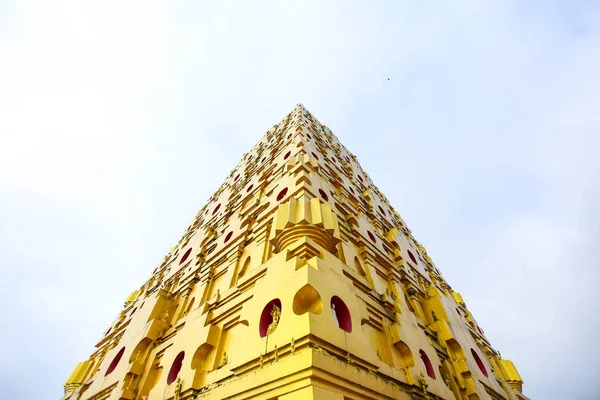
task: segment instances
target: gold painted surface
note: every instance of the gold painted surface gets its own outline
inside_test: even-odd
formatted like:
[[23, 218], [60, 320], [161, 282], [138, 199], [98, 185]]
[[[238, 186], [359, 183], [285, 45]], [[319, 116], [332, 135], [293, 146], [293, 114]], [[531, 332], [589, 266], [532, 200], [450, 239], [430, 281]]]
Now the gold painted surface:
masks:
[[[521, 378], [511, 361], [500, 359], [457, 292], [453, 291], [422, 246], [357, 161], [324, 124], [316, 120], [302, 105], [298, 105], [281, 121], [273, 126], [233, 170], [144, 283], [128, 296], [122, 311], [100, 339], [89, 359], [77, 366], [65, 384], [65, 399], [183, 399], [460, 399], [521, 398]], [[473, 348], [481, 355], [484, 371], [471, 356]], [[428, 366], [421, 358], [421, 351], [428, 356]], [[114, 358], [124, 349], [119, 361]]]

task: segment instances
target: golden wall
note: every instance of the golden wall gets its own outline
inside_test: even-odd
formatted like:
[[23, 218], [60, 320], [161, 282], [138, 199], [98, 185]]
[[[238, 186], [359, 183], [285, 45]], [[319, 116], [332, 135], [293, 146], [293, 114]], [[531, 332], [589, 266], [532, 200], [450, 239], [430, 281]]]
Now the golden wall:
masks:
[[103, 335], [90, 359], [78, 364], [66, 383], [64, 399], [337, 399], [527, 399], [521, 392], [522, 380], [512, 362], [500, 359], [460, 296], [447, 284], [423, 247], [355, 159], [326, 126], [319, 123], [302, 105], [298, 105], [245, 155], [144, 284], [128, 296], [123, 310]]

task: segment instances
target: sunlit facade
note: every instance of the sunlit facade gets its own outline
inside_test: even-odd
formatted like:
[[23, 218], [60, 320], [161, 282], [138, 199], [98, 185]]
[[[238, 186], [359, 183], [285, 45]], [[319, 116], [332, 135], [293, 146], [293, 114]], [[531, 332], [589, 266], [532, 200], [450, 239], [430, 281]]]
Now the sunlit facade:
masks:
[[300, 104], [271, 129], [236, 166], [143, 285], [129, 295], [119, 315], [102, 336], [89, 360], [79, 363], [65, 384], [65, 399], [134, 399], [138, 400], [191, 399], [320, 399], [347, 400], [370, 399], [528, 399], [521, 393], [522, 381], [512, 362], [499, 358], [458, 292], [453, 291], [422, 246], [356, 160], [329, 129], [318, 121]]

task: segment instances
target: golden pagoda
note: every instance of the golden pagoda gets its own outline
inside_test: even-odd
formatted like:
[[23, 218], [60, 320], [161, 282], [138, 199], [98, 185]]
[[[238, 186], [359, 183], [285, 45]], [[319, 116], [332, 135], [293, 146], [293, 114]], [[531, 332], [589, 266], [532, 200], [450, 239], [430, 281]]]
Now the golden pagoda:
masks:
[[302, 105], [297, 105], [284, 119], [269, 130], [255, 147], [241, 160], [146, 281], [126, 298], [123, 310], [101, 338], [89, 359], [78, 364], [66, 382], [64, 399], [115, 400], [267, 399], [272, 400], [320, 399], [343, 400], [374, 399], [528, 399], [521, 393], [522, 379], [511, 361], [502, 359], [492, 347], [459, 293], [452, 290], [419, 242], [356, 160], [332, 132], [313, 117]]

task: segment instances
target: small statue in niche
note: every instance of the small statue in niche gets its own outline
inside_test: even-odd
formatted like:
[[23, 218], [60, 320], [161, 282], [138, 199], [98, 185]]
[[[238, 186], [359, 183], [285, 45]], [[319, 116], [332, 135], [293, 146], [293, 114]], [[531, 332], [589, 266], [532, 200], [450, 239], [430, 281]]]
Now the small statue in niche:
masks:
[[262, 368], [264, 363], [264, 357], [262, 353], [261, 352], [259, 360], [259, 364], [260, 368]]
[[167, 322], [167, 317], [168, 319], [169, 312], [168, 308], [164, 308], [161, 312], [158, 318], [160, 320], [164, 322]]
[[431, 312], [434, 323], [435, 322], [437, 322], [439, 320], [437, 316], [434, 311]]
[[219, 364], [217, 368], [221, 368], [226, 365], [227, 365], [228, 361], [228, 357], [226, 352], [223, 353], [223, 354], [221, 363]]
[[295, 349], [296, 351], [295, 345], [295, 341], [293, 337], [292, 336], [291, 343], [291, 353], [292, 355], [295, 354]]
[[274, 363], [278, 361], [278, 348], [276, 344], [275, 343], [274, 352], [274, 359], [273, 361]]
[[267, 335], [269, 335], [277, 328], [279, 320], [280, 320], [281, 311], [279, 307], [275, 304], [274, 303], [271, 311], [270, 314], [272, 318], [272, 322], [269, 325], [267, 329]]
[[177, 378], [175, 385], [174, 396], [174, 400], [179, 400], [181, 391], [182, 383], [182, 382], [181, 378]]
[[337, 316], [336, 307], [334, 303], [332, 303], [331, 307], [333, 318], [337, 327], [339, 327], [339, 321]]

